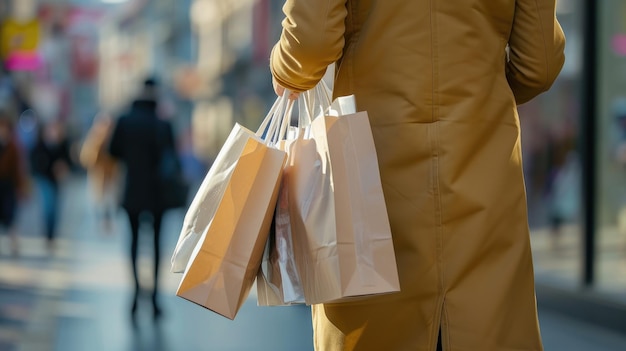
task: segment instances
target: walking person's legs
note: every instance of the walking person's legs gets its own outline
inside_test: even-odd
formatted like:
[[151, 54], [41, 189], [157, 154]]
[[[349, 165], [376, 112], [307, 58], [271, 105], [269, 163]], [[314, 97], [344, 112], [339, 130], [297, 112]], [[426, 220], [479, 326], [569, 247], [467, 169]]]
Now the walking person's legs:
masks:
[[158, 304], [157, 298], [158, 294], [158, 289], [160, 262], [160, 241], [162, 220], [163, 216], [163, 212], [155, 211], [153, 214], [154, 243], [154, 283], [152, 296], [152, 300], [154, 315], [155, 317], [159, 317], [162, 312]]
[[14, 189], [11, 188], [10, 185], [0, 181], [0, 223], [5, 229], [8, 236], [9, 236], [11, 248], [11, 254], [16, 258], [19, 254], [19, 244], [15, 219], [17, 208], [17, 198]]
[[131, 263], [131, 267], [134, 280], [134, 294], [133, 301], [131, 307], [131, 312], [134, 317], [137, 310], [138, 299], [139, 297], [140, 287], [137, 264], [138, 254], [139, 227], [140, 225], [140, 213], [136, 212], [128, 211], [128, 214], [131, 232], [131, 243], [130, 247], [129, 256]]
[[47, 249], [51, 252], [54, 248], [54, 241], [56, 237], [56, 229], [58, 218], [58, 193], [59, 191], [56, 185], [51, 181], [41, 177], [38, 182], [42, 203], [42, 212], [44, 217], [45, 233], [47, 244]]

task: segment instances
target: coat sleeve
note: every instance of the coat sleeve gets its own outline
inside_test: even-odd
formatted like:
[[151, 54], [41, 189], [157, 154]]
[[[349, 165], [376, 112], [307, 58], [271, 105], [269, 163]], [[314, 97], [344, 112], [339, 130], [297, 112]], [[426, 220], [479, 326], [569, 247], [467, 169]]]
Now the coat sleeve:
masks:
[[287, 0], [282, 9], [286, 16], [282, 23], [283, 30], [280, 39], [273, 49], [270, 60], [270, 68], [273, 76], [280, 85], [297, 92], [312, 89], [323, 77], [327, 67], [338, 60], [342, 55], [344, 44], [345, 20], [347, 15], [346, 0]]
[[560, 72], [565, 60], [564, 52], [565, 40], [564, 34], [556, 17], [556, 7], [555, 0], [517, 0], [514, 19], [511, 34], [509, 40], [509, 58], [506, 72], [508, 81], [518, 104], [524, 103], [550, 88]]

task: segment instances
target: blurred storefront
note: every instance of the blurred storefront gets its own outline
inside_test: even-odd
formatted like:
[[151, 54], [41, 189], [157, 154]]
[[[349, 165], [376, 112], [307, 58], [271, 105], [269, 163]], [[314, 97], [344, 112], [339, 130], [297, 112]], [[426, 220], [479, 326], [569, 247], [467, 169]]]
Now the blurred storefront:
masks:
[[[616, 311], [626, 311], [626, 228], [626, 2], [618, 0], [596, 2], [592, 0], [559, 0], [557, 14], [567, 37], [566, 52], [566, 63], [560, 76], [550, 91], [528, 104], [520, 106], [532, 241], [538, 286], [557, 287], [557, 291], [569, 293], [576, 299], [583, 298], [595, 301], [596, 306], [609, 306]], [[595, 313], [578, 305], [575, 312], [586, 318]], [[563, 310], [574, 307], [564, 304]], [[626, 318], [626, 313], [618, 318]]]
[[598, 106], [596, 118], [597, 123], [597, 163], [598, 167], [597, 214], [598, 218], [597, 225], [598, 254], [597, 259], [597, 285], [600, 290], [623, 297], [626, 290], [626, 2], [618, 0], [598, 1], [599, 26], [598, 31], [598, 87], [597, 96]]
[[191, 5], [190, 12], [191, 25], [193, 30], [193, 51], [194, 62], [186, 67], [181, 67], [176, 73], [176, 85], [180, 93], [194, 102], [194, 110], [192, 116], [192, 136], [196, 152], [209, 161], [216, 155], [235, 122], [252, 129], [257, 127], [275, 96], [272, 89], [271, 78], [268, 67], [269, 52], [272, 44], [278, 36], [282, 15], [280, 2], [265, 0], [194, 0]]
[[582, 253], [581, 216], [581, 165], [579, 143], [581, 108], [582, 33], [581, 0], [560, 0], [558, 4], [558, 16], [567, 38], [566, 53], [566, 61], [561, 74], [551, 89], [534, 100], [520, 107], [524, 159], [530, 221], [537, 274], [540, 279], [543, 275], [550, 281], [558, 281], [562, 284], [574, 287], [580, 284]]
[[156, 76], [167, 87], [171, 86], [175, 69], [190, 59], [190, 36], [188, 12], [190, 1], [134, 0], [119, 6], [117, 11], [111, 12], [109, 19], [100, 29], [99, 54], [100, 59], [99, 88], [99, 100], [104, 109], [116, 111], [124, 108], [138, 90], [143, 80], [149, 76]]
[[[27, 107], [37, 119], [44, 121], [56, 119], [63, 120], [68, 129], [79, 138], [89, 126], [94, 116], [101, 110], [119, 114], [133, 97], [142, 80], [149, 75], [159, 76], [166, 87], [170, 85], [172, 67], [190, 59], [189, 1], [143, 0], [0, 0], [0, 14], [3, 22], [0, 52], [4, 65], [22, 93]], [[171, 91], [164, 91], [164, 96], [171, 97]]]
[[[98, 105], [97, 97], [98, 61], [97, 43], [98, 39], [98, 26], [105, 19], [106, 9], [98, 3], [92, 4], [78, 2], [45, 0], [2, 0], [2, 58], [6, 76], [12, 80], [17, 96], [17, 111], [26, 122], [19, 125], [28, 126], [47, 123], [60, 120], [74, 139], [78, 138], [83, 130], [83, 124], [92, 117]], [[21, 128], [26, 139], [32, 139], [37, 130]]]

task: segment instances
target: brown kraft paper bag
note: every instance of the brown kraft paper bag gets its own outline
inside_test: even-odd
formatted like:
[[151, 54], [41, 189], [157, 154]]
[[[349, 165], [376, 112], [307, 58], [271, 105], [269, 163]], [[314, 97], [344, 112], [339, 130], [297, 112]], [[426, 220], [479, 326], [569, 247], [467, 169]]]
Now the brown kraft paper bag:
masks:
[[[277, 199], [278, 190], [287, 153], [272, 146], [260, 136], [263, 126], [256, 134], [237, 124], [220, 152], [231, 156], [220, 160], [228, 164], [212, 176], [218, 184], [213, 184], [211, 188], [214, 193], [210, 198], [218, 204], [211, 206], [211, 213], [201, 212], [201, 216], [209, 216], [210, 220], [192, 251], [181, 280], [176, 295], [233, 320], [247, 297], [259, 269]], [[277, 122], [270, 125], [270, 135], [274, 124], [282, 124]]]

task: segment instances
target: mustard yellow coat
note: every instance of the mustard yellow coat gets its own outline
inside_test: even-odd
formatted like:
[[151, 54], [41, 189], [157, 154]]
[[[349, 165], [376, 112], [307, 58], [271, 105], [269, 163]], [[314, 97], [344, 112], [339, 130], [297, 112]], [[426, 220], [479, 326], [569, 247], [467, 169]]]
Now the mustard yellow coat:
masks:
[[278, 83], [299, 92], [314, 87], [329, 64], [337, 62], [334, 96], [355, 94], [358, 110], [368, 110], [375, 140], [396, 253], [402, 292], [360, 302], [312, 306], [315, 350], [434, 351], [440, 329], [444, 351], [542, 351], [537, 315], [520, 142], [520, 127], [516, 106], [549, 89], [564, 63], [564, 36], [555, 16], [555, 0], [287, 0], [282, 35], [271, 55], [271, 72]]

